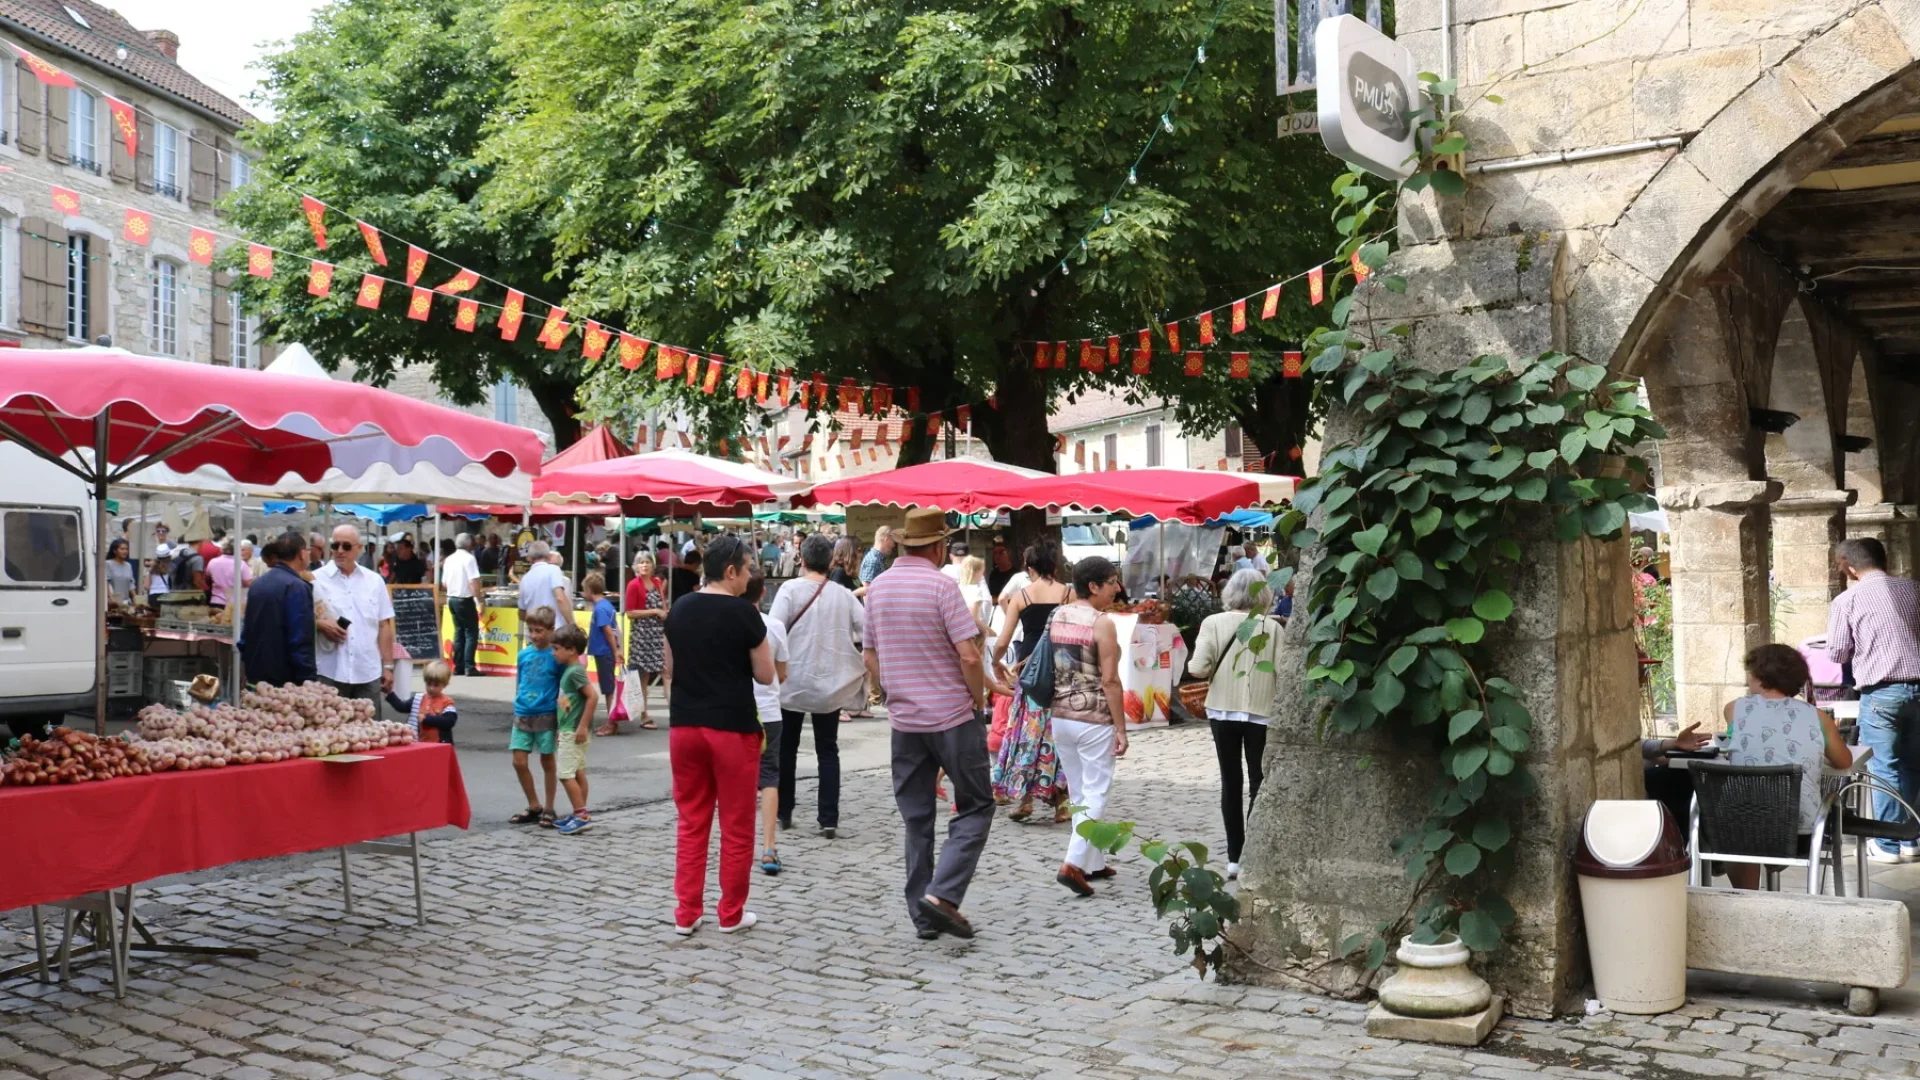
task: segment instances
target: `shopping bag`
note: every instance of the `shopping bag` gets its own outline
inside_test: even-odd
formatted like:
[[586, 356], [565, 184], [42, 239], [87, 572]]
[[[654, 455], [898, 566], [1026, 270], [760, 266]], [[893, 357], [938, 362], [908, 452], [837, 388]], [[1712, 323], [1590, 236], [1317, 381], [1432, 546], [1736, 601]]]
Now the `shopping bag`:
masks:
[[608, 722], [611, 726], [627, 722], [629, 718], [625, 703], [625, 680], [617, 680], [614, 688], [613, 699], [608, 712]]

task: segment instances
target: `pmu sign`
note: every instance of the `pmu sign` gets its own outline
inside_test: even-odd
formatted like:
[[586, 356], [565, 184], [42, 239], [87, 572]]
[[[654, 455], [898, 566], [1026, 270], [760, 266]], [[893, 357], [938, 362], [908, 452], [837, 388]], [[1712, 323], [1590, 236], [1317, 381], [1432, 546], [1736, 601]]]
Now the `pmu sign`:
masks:
[[1317, 27], [1315, 49], [1323, 70], [1317, 89], [1317, 109], [1322, 140], [1331, 153], [1375, 175], [1394, 180], [1404, 179], [1414, 171], [1415, 113], [1418, 107], [1418, 75], [1410, 51], [1352, 14], [1322, 20]]

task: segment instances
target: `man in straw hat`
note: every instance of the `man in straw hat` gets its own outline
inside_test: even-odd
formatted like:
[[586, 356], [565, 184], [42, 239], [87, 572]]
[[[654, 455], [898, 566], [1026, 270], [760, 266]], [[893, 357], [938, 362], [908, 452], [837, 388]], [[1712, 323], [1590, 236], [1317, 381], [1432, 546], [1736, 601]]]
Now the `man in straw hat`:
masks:
[[[921, 939], [930, 940], [944, 933], [971, 939], [975, 931], [959, 909], [987, 838], [994, 812], [986, 744], [986, 691], [979, 626], [955, 582], [939, 570], [941, 543], [955, 531], [946, 527], [944, 513], [934, 508], [909, 511], [904, 532], [897, 535], [903, 554], [868, 587], [863, 657], [870, 677], [887, 695], [892, 733], [892, 773], [897, 805], [905, 826], [907, 873], [905, 893], [910, 917]], [[935, 864], [936, 780], [943, 769], [954, 786], [957, 809]]]

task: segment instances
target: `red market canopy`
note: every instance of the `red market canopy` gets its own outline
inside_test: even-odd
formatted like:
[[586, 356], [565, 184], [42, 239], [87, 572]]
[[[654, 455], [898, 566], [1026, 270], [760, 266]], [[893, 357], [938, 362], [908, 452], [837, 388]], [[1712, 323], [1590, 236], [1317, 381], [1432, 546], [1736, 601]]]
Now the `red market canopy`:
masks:
[[[617, 501], [628, 516], [685, 516], [693, 513], [746, 514], [755, 508], [779, 504], [807, 491], [807, 483], [748, 465], [679, 450], [663, 450], [542, 473], [534, 482], [535, 502], [571, 504]], [[560, 509], [549, 504], [547, 511]]]
[[962, 514], [1000, 507], [980, 497], [980, 491], [1047, 477], [1051, 474], [1006, 464], [972, 459], [955, 459], [927, 463], [821, 484], [795, 500], [796, 505], [877, 505], [901, 507], [931, 507]]
[[[594, 464], [632, 455], [632, 451], [609, 431], [604, 424], [586, 431], [576, 442], [542, 462], [541, 473], [546, 473], [582, 465]], [[537, 506], [533, 508], [533, 518], [558, 518], [618, 516], [620, 511], [617, 505], [570, 504]], [[443, 505], [435, 508], [440, 514], [474, 517], [520, 518], [526, 511], [526, 507], [511, 505]]]
[[1075, 506], [1088, 511], [1118, 513], [1199, 524], [1246, 507], [1266, 505], [1292, 497], [1297, 478], [1264, 474], [1204, 470], [1154, 468], [1092, 472], [1058, 476], [1049, 475], [979, 491], [980, 505], [1011, 508]]

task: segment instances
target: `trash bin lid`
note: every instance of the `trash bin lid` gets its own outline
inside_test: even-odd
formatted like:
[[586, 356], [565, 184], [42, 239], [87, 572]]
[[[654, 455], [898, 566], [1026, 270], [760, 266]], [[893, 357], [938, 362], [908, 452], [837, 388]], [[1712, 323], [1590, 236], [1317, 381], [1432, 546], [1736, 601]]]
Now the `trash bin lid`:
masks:
[[1678, 827], [1662, 803], [1650, 800], [1598, 800], [1590, 808], [1581, 833], [1581, 843], [1574, 857], [1576, 872], [1591, 877], [1622, 879], [1661, 877], [1685, 871], [1690, 863]]

